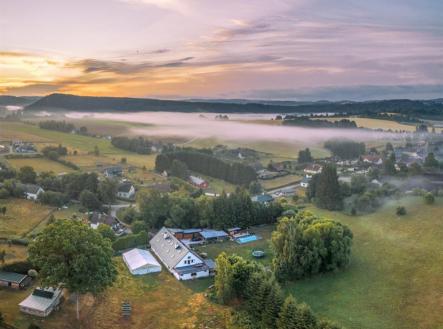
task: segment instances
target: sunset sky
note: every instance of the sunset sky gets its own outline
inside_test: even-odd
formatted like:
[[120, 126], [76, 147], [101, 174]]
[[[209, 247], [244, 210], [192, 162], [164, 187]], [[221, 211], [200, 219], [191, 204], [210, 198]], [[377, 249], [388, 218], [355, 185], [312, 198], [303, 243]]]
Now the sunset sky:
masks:
[[44, 95], [55, 92], [92, 95], [174, 98], [237, 98], [289, 100], [411, 98], [432, 98], [443, 97], [443, 0], [433, 0], [219, 0], [0, 0], [0, 94], [23, 95]]

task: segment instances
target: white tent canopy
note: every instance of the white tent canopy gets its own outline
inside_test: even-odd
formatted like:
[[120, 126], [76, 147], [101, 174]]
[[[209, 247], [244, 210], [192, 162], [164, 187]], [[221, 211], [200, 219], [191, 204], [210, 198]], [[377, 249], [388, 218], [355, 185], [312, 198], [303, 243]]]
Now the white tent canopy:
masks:
[[150, 273], [161, 272], [161, 266], [155, 258], [149, 251], [141, 249], [135, 248], [122, 254], [123, 259], [129, 270], [133, 275], [141, 275]]

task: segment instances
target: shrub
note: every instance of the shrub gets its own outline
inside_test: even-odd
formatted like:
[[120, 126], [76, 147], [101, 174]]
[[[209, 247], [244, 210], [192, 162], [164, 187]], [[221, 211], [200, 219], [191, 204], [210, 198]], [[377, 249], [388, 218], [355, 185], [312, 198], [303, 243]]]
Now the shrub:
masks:
[[30, 269], [27, 274], [32, 278], [36, 278], [38, 275], [37, 271], [34, 269]]
[[34, 268], [32, 264], [28, 261], [27, 260], [25, 261], [19, 261], [12, 263], [7, 264], [2, 266], [2, 270], [5, 271], [10, 272], [14, 272], [22, 274], [28, 274], [28, 271]]
[[117, 239], [113, 242], [112, 247], [114, 251], [118, 251], [136, 247], [139, 246], [144, 246], [147, 244], [148, 240], [148, 235], [146, 231], [141, 231], [140, 233], [136, 234], [132, 234], [121, 237]]
[[424, 200], [426, 204], [430, 205], [435, 203], [435, 198], [433, 194], [429, 192], [427, 192], [424, 196]]
[[406, 215], [407, 212], [405, 207], [403, 206], [399, 206], [398, 208], [397, 206], [396, 213], [398, 216], [402, 216]]

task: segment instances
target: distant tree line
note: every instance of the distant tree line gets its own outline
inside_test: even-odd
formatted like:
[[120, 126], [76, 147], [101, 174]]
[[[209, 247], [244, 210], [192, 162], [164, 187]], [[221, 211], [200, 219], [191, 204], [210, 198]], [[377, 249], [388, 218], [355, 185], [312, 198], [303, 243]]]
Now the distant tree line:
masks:
[[250, 226], [275, 222], [282, 212], [282, 207], [277, 203], [273, 203], [266, 205], [258, 203], [252, 202], [248, 193], [243, 190], [239, 190], [227, 196], [224, 192], [220, 197], [210, 198], [203, 196], [195, 198], [172, 194], [164, 194], [154, 191], [139, 194], [138, 199], [139, 214], [135, 216], [131, 216], [131, 220], [141, 220], [145, 222], [147, 228], [160, 228], [164, 226], [184, 228], [195, 227], [206, 227], [218, 229], [225, 229], [237, 226], [246, 228]]
[[357, 124], [355, 122], [348, 119], [343, 119], [335, 121], [331, 121], [322, 119], [312, 119], [308, 117], [304, 116], [293, 116], [289, 115], [284, 118], [283, 124], [286, 125], [300, 126], [304, 127], [321, 128], [340, 128], [344, 129], [353, 128], [357, 128]]
[[233, 184], [242, 185], [248, 185], [253, 181], [257, 179], [256, 173], [252, 167], [238, 162], [226, 162], [215, 157], [211, 154], [201, 152], [182, 150], [179, 151], [164, 153], [157, 155], [155, 163], [155, 168], [158, 172], [169, 171], [175, 159], [185, 163], [188, 169], [193, 171], [229, 182]]
[[71, 132], [75, 130], [75, 126], [71, 123], [68, 123], [65, 121], [47, 120], [49, 121], [43, 121], [39, 122], [39, 127], [43, 129], [60, 131], [61, 132]]
[[121, 137], [113, 137], [111, 141], [112, 145], [118, 148], [140, 154], [150, 154], [152, 149], [153, 143], [150, 141], [142, 137], [135, 138]]
[[356, 142], [349, 140], [344, 140], [332, 139], [334, 140], [329, 140], [324, 143], [324, 147], [332, 152], [333, 155], [338, 157], [342, 159], [355, 159], [359, 157], [364, 154], [365, 154], [366, 150], [365, 144], [362, 142]]

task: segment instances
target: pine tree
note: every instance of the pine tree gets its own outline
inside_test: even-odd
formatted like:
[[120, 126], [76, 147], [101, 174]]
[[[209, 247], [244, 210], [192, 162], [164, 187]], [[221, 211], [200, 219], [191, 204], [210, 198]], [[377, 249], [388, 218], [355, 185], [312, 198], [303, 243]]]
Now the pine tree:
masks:
[[277, 324], [278, 316], [280, 312], [283, 302], [283, 296], [281, 290], [279, 286], [276, 282], [275, 279], [271, 279], [269, 283], [269, 291], [267, 297], [264, 301], [263, 309], [262, 314], [262, 327], [271, 329], [276, 328]]
[[298, 310], [297, 305], [295, 298], [291, 295], [289, 295], [285, 300], [283, 305], [279, 314], [279, 317], [277, 323], [277, 329], [297, 329]]
[[296, 320], [297, 326], [294, 328], [301, 329], [317, 329], [317, 324], [318, 326], [317, 320], [314, 314], [308, 305], [304, 303], [297, 305], [297, 315]]
[[328, 164], [323, 167], [322, 171], [319, 175], [316, 183], [315, 200], [317, 204], [320, 208], [324, 208], [330, 210], [338, 210], [342, 209], [343, 204], [342, 195], [340, 192], [340, 187], [337, 174], [336, 167], [330, 164]]

